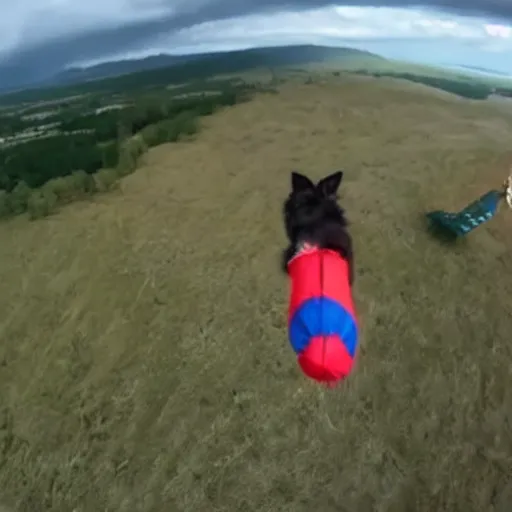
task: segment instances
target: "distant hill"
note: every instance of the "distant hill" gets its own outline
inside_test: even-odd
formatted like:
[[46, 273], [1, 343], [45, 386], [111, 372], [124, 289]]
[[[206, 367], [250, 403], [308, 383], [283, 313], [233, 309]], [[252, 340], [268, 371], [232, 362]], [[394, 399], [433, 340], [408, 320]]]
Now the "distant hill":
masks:
[[147, 71], [185, 64], [206, 65], [209, 69], [216, 67], [227, 72], [253, 68], [263, 66], [288, 66], [365, 56], [384, 60], [384, 58], [369, 52], [349, 48], [331, 47], [311, 45], [299, 45], [295, 46], [267, 47], [232, 51], [205, 53], [178, 56], [164, 54], [138, 59], [130, 59], [107, 62], [84, 68], [71, 68], [58, 74], [52, 79], [55, 84], [68, 84], [119, 76], [143, 71]]
[[53, 77], [53, 81], [61, 83], [75, 83], [117, 76], [136, 72], [168, 67], [198, 58], [202, 58], [202, 55], [188, 55], [178, 56], [162, 54], [136, 59], [125, 59], [117, 61], [108, 61], [96, 65], [84, 67], [72, 67], [61, 72]]
[[[374, 59], [385, 60], [384, 58], [369, 52], [349, 48], [308, 45], [266, 47], [232, 51], [207, 53], [179, 56], [162, 54], [139, 59], [128, 59], [103, 63], [88, 67], [75, 67], [60, 72], [41, 83], [17, 86], [17, 90], [33, 88], [44, 88], [77, 84], [122, 76], [137, 73], [157, 72], [170, 68], [174, 68], [182, 74], [193, 74], [195, 78], [201, 78], [213, 74], [237, 72], [259, 67], [293, 66], [326, 61], [354, 59]], [[13, 91], [14, 86], [11, 79], [8, 90]], [[3, 92], [8, 92], [4, 87]], [[2, 87], [0, 83], [0, 92]]]

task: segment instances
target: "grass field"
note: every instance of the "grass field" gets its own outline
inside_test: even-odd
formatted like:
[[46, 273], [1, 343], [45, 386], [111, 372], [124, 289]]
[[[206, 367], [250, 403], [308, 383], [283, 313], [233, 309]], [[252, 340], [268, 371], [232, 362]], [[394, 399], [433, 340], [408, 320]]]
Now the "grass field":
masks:
[[[145, 155], [141, 169], [124, 179], [119, 191], [66, 207], [56, 215], [32, 223], [21, 216], [0, 224], [0, 511], [118, 512], [371, 512], [506, 512], [512, 509], [512, 305], [511, 212], [505, 212], [452, 247], [430, 236], [422, 214], [433, 208], [457, 209], [505, 179], [511, 159], [512, 110], [491, 102], [470, 101], [402, 82], [353, 76], [282, 85], [278, 95], [259, 95], [251, 102], [230, 108], [202, 121], [205, 127], [194, 141], [158, 146]], [[287, 280], [279, 271], [279, 252], [285, 242], [280, 220], [281, 203], [288, 190], [290, 169], [298, 169], [316, 178], [341, 167], [347, 171], [341, 198], [352, 224], [357, 270], [355, 293], [362, 334], [357, 370], [342, 387], [330, 392], [306, 380], [298, 369], [286, 335]]]

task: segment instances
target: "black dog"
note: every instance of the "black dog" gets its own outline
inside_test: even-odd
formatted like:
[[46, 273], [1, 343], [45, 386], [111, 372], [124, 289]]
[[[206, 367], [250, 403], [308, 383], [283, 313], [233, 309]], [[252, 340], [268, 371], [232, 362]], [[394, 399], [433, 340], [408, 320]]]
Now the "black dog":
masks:
[[330, 249], [336, 251], [341, 257], [347, 261], [349, 268], [349, 282], [352, 287], [354, 280], [354, 266], [352, 244], [352, 239], [347, 229], [348, 225], [344, 211], [337, 202], [337, 192], [343, 177], [343, 171], [338, 171], [320, 180], [316, 185], [308, 177], [296, 172], [291, 172], [291, 180], [292, 190], [284, 203], [283, 212], [285, 228], [290, 245], [283, 251], [282, 264], [283, 271], [287, 274], [289, 261], [300, 251], [303, 244], [315, 245], [321, 249]]

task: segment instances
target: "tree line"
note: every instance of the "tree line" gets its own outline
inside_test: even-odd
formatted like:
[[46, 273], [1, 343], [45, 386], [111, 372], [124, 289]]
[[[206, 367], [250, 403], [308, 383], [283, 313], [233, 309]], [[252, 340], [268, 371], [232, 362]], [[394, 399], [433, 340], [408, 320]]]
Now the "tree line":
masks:
[[213, 95], [201, 95], [179, 99], [166, 99], [160, 95], [155, 95], [122, 109], [106, 111], [98, 114], [92, 113], [70, 116], [62, 116], [58, 135], [38, 138], [6, 147], [0, 150], [0, 188], [10, 193], [21, 180], [32, 188], [40, 187], [50, 179], [65, 176], [76, 170], [83, 170], [90, 175], [102, 168], [115, 167], [119, 161], [119, 145], [121, 141], [149, 127], [154, 126], [145, 134], [161, 141], [176, 141], [183, 133], [192, 134], [197, 128], [197, 121], [200, 117], [213, 114], [220, 107], [232, 105], [247, 98], [246, 91], [240, 88], [232, 88]]
[[62, 205], [117, 186], [119, 178], [135, 171], [140, 157], [151, 147], [167, 142], [174, 142], [196, 133], [199, 128], [199, 118], [213, 114], [217, 109], [250, 99], [254, 86], [230, 88], [213, 95], [205, 94], [171, 100], [155, 95], [122, 110], [105, 112], [97, 115], [86, 114], [69, 119], [62, 124], [69, 132], [8, 147], [0, 151], [0, 218], [28, 211], [31, 218], [39, 218], [50, 214]]
[[386, 72], [361, 70], [356, 73], [378, 77], [386, 77], [403, 79], [433, 87], [465, 98], [481, 100], [487, 99], [493, 90], [491, 86], [485, 84], [477, 81], [465, 80], [457, 80], [448, 78], [422, 75], [418, 75], [410, 73], [392, 72]]

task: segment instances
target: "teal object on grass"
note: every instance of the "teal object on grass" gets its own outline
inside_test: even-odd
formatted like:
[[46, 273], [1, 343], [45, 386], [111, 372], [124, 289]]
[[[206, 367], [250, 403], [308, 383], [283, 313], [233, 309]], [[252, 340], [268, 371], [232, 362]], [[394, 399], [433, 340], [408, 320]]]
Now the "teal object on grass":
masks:
[[464, 236], [477, 227], [490, 219], [496, 214], [500, 200], [504, 196], [500, 191], [492, 190], [481, 197], [457, 213], [449, 213], [440, 210], [427, 213], [427, 217], [435, 224], [449, 231], [457, 236]]

